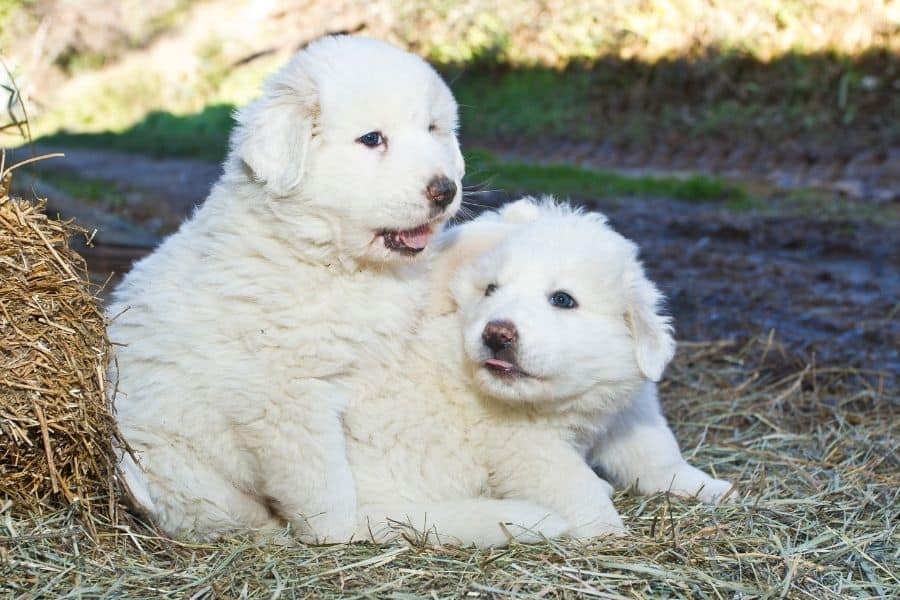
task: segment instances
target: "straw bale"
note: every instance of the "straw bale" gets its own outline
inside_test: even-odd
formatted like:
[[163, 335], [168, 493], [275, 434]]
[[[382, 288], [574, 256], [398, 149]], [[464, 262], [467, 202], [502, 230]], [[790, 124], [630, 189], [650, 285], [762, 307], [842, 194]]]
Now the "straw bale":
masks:
[[106, 391], [105, 374], [109, 347], [102, 310], [89, 285], [85, 261], [69, 247], [69, 238], [78, 231], [72, 224], [50, 219], [43, 213], [44, 202], [29, 202], [11, 198], [0, 189], [0, 505], [11, 501], [13, 513], [37, 515], [75, 505], [81, 514], [115, 519], [116, 514], [113, 442], [116, 429]]

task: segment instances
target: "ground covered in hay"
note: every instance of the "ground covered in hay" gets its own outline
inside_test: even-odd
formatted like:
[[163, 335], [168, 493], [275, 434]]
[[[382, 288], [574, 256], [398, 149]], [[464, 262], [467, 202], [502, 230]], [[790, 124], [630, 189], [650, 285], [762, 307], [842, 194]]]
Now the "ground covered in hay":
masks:
[[590, 543], [556, 542], [491, 551], [421, 548], [412, 543], [381, 547], [361, 544], [313, 547], [234, 540], [216, 544], [181, 544], [161, 539], [136, 521], [114, 528], [97, 525], [97, 538], [89, 537], [76, 508], [33, 519], [13, 518], [10, 504], [0, 507], [0, 596], [16, 598], [87, 597], [171, 598], [373, 597], [378, 598], [495, 598], [772, 597], [807, 598], [899, 597], [900, 578], [900, 467], [896, 450], [899, 426], [897, 397], [870, 385], [853, 371], [803, 369], [785, 372], [779, 346], [761, 338], [743, 346], [726, 343], [683, 344], [663, 386], [663, 401], [691, 462], [739, 483], [742, 499], [727, 507], [713, 508], [664, 496], [640, 497], [621, 490], [615, 499], [633, 533], [622, 540], [600, 540]]

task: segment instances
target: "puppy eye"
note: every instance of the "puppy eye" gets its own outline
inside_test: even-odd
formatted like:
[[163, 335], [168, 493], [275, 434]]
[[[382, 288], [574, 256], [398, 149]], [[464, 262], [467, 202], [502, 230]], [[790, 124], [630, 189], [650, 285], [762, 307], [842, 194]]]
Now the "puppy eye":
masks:
[[431, 123], [428, 128], [428, 131], [432, 133], [436, 131], [437, 131], [438, 128], [436, 124], [435, 123]]
[[555, 291], [549, 298], [550, 304], [556, 307], [566, 309], [575, 309], [578, 305], [574, 298], [569, 294], [563, 291]]
[[368, 147], [373, 148], [379, 146], [384, 143], [385, 140], [383, 134], [379, 131], [372, 131], [360, 136], [356, 141]]
[[497, 289], [498, 286], [494, 283], [490, 283], [486, 288], [484, 294], [485, 297], [491, 296]]

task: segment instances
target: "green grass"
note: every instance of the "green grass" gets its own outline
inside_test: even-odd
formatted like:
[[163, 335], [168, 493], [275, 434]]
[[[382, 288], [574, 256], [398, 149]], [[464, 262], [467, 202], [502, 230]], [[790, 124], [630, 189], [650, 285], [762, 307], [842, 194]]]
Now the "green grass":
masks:
[[[502, 161], [483, 149], [466, 152], [469, 175], [465, 184], [503, 190], [513, 193], [546, 193], [564, 197], [587, 198], [605, 198], [618, 196], [670, 198], [687, 201], [722, 201], [732, 208], [748, 208], [749, 197], [740, 187], [717, 178], [698, 176], [685, 178], [646, 176], [630, 176], [561, 164], [541, 165], [515, 161]], [[199, 113], [184, 116], [160, 112], [151, 113], [144, 120], [123, 132], [79, 133], [62, 132], [42, 138], [39, 142], [46, 147], [77, 146], [128, 151], [154, 156], [192, 157], [215, 161], [223, 160], [227, 149], [228, 135], [233, 124], [232, 115], [234, 106], [222, 104], [207, 107]]]
[[789, 54], [765, 63], [736, 52], [714, 53], [698, 58], [667, 59], [654, 63], [608, 58], [582, 64], [572, 64], [563, 70], [529, 67], [466, 67], [445, 69], [460, 106], [464, 133], [479, 140], [544, 143], [561, 140], [605, 144], [620, 149], [663, 144], [680, 148], [697, 142], [712, 143], [732, 142], [746, 147], [801, 144], [826, 154], [840, 138], [847, 151], [858, 152], [877, 147], [889, 147], [900, 135], [900, 123], [892, 116], [900, 111], [900, 97], [890, 91], [886, 77], [900, 69], [896, 54], [879, 49], [855, 56]]
[[575, 139], [592, 138], [590, 124], [585, 122], [585, 107], [590, 101], [591, 78], [590, 72], [579, 69], [564, 72], [542, 69], [528, 69], [507, 71], [483, 70], [447, 74], [460, 107], [463, 132], [477, 132], [480, 138], [512, 138], [537, 140], [548, 137]]
[[467, 155], [468, 184], [515, 193], [547, 193], [563, 198], [592, 199], [619, 197], [642, 197], [665, 198], [695, 202], [721, 201], [727, 207], [736, 209], [749, 208], [754, 205], [753, 199], [739, 186], [721, 179], [704, 176], [676, 177], [646, 176], [628, 176], [613, 172], [588, 169], [566, 164], [538, 164], [516, 161], [502, 161], [486, 151], [469, 151]]
[[121, 131], [104, 131], [91, 133], [61, 131], [41, 137], [37, 142], [48, 147], [83, 147], [126, 151], [158, 157], [187, 157], [218, 161], [223, 159], [227, 150], [228, 136], [233, 125], [232, 113], [235, 106], [228, 104], [217, 104], [205, 107], [201, 112], [188, 115], [176, 115], [168, 112], [156, 111], [149, 113], [138, 123]]
[[[654, 3], [575, 1], [549, 7], [535, 0], [507, 2], [424, 0], [392, 0], [385, 9], [397, 19], [391, 33], [394, 40], [431, 60], [446, 76], [460, 103], [462, 126], [468, 146], [496, 148], [519, 142], [553, 150], [562, 142], [581, 142], [622, 155], [669, 157], [707, 152], [717, 156], [737, 147], [754, 157], [785, 153], [795, 162], [813, 156], [816, 160], [845, 164], [856, 154], [893, 148], [900, 136], [900, 95], [893, 90], [900, 66], [896, 20], [880, 1], [851, 0], [847, 3], [752, 0]], [[175, 36], [195, 0], [178, 0], [169, 9], [150, 14], [130, 44], [101, 49], [103, 61], [83, 48], [57, 58], [71, 63], [72, 85], [62, 85], [32, 127], [46, 143], [103, 147], [167, 156], [193, 156], [219, 161], [225, 151], [232, 107], [253, 97], [263, 78], [284, 63], [286, 55], [277, 51], [244, 63], [217, 29], [187, 51], [198, 66], [194, 71], [177, 75], [139, 54], [143, 44], [164, 34]], [[28, 8], [31, 2], [0, 0], [0, 7]], [[376, 23], [369, 23], [368, 36], [386, 37]], [[261, 42], [254, 50], [273, 50]], [[134, 59], [118, 64], [114, 57]]]
[[36, 175], [38, 191], [40, 191], [40, 183], [45, 183], [74, 198], [91, 203], [103, 203], [115, 206], [121, 206], [125, 204], [125, 199], [122, 193], [114, 185], [107, 181], [89, 178], [67, 172], [46, 169], [41, 171]]
[[[459, 101], [463, 133], [469, 147], [497, 148], [522, 143], [553, 151], [560, 143], [577, 142], [627, 155], [634, 151], [650, 155], [660, 147], [669, 155], [712, 148], [726, 153], [737, 146], [753, 156], [787, 151], [793, 156], [818, 155], [822, 160], [844, 162], [851, 156], [874, 149], [891, 147], [900, 134], [900, 122], [891, 115], [900, 113], [900, 95], [889, 93], [887, 75], [900, 68], [896, 56], [875, 51], [859, 57], [789, 55], [764, 64], [739, 54], [713, 55], [697, 60], [662, 61], [655, 64], [608, 59], [558, 70], [537, 67], [445, 66], [443, 71]], [[144, 75], [67, 104], [64, 112], [50, 114], [35, 127], [46, 145], [100, 147], [159, 156], [186, 156], [218, 161], [225, 155], [234, 107], [253, 94], [263, 76], [276, 66], [268, 63], [245, 70], [223, 71], [222, 60], [211, 60], [190, 102], [198, 105], [167, 108], [162, 98], [155, 98], [162, 84]], [[216, 46], [210, 44], [202, 51], [216, 56]], [[865, 88], [863, 80], [876, 81], [876, 88]], [[704, 190], [686, 190], [690, 198]]]

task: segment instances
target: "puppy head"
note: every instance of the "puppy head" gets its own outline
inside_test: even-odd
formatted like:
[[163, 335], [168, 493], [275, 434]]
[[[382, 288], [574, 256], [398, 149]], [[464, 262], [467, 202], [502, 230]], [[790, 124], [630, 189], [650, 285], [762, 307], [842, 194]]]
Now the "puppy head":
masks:
[[590, 396], [596, 408], [617, 400], [647, 379], [658, 381], [675, 348], [668, 319], [657, 312], [661, 294], [646, 277], [637, 256], [637, 246], [609, 228], [601, 214], [580, 214], [568, 207], [544, 203], [537, 219], [514, 228], [495, 248], [460, 270], [451, 287], [462, 320], [465, 352], [473, 369], [475, 383], [485, 394], [508, 402], [550, 406]]
[[432, 234], [459, 209], [464, 163], [456, 137], [457, 105], [448, 87], [431, 67], [415, 56], [384, 43], [360, 37], [326, 37], [309, 45], [266, 82], [262, 97], [237, 113], [238, 125], [231, 140], [232, 154], [250, 170], [253, 180], [262, 187], [274, 214], [281, 219], [309, 229], [316, 223], [316, 244], [335, 246], [339, 253], [358, 262], [393, 262], [409, 260], [425, 248]]

